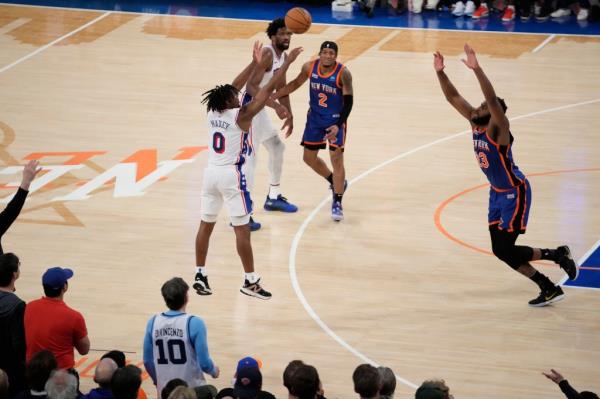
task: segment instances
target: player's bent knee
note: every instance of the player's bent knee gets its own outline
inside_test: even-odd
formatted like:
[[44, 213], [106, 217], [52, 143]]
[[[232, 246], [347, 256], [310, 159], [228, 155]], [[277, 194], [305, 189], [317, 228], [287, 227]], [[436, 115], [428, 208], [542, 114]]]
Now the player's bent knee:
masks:
[[236, 227], [238, 226], [242, 226], [248, 224], [250, 220], [250, 215], [248, 214], [249, 215], [237, 216], [231, 216], [230, 218], [232, 226]]
[[505, 246], [493, 246], [492, 249], [495, 256], [506, 264], [513, 269], [517, 270], [523, 262], [519, 258], [514, 246], [512, 248], [508, 248]]
[[201, 215], [201, 220], [202, 222], [211, 223], [216, 223], [218, 215], [204, 214]]

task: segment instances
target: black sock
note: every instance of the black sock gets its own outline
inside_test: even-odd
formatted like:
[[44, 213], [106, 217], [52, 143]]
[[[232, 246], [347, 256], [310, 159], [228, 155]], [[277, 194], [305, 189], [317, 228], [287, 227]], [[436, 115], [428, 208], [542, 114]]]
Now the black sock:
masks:
[[334, 193], [334, 201], [336, 202], [340, 202], [341, 204], [342, 200], [343, 194], [340, 194]]
[[543, 274], [536, 271], [534, 275], [529, 278], [539, 286], [541, 290], [546, 291], [553, 289], [555, 285], [554, 284], [548, 277]]
[[557, 251], [553, 249], [541, 249], [541, 259], [547, 260], [551, 260], [555, 262], [557, 261]]
[[333, 185], [333, 173], [331, 173], [327, 178], [326, 176], [326, 180], [332, 185]]

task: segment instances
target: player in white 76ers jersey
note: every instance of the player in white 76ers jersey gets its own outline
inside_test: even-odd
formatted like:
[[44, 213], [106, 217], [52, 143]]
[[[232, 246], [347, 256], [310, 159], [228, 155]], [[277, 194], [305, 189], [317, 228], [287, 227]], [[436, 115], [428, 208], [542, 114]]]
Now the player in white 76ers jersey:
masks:
[[[199, 295], [211, 295], [212, 291], [208, 283], [206, 261], [210, 237], [217, 219], [218, 214], [224, 203], [227, 208], [236, 237], [236, 245], [245, 273], [245, 281], [241, 293], [263, 299], [270, 299], [271, 295], [259, 285], [260, 278], [254, 270], [253, 254], [251, 245], [249, 223], [252, 205], [243, 168], [248, 152], [248, 137], [251, 133], [252, 118], [263, 108], [268, 98], [291, 64], [301, 52], [302, 48], [292, 50], [281, 67], [264, 87], [260, 89], [248, 104], [241, 106], [237, 88], [231, 84], [220, 85], [204, 93], [203, 103], [207, 105], [208, 114], [209, 148], [208, 164], [204, 172], [201, 202], [201, 221], [195, 244], [197, 269], [193, 287]], [[259, 63], [262, 55], [262, 45], [255, 42], [253, 55], [254, 63]]]

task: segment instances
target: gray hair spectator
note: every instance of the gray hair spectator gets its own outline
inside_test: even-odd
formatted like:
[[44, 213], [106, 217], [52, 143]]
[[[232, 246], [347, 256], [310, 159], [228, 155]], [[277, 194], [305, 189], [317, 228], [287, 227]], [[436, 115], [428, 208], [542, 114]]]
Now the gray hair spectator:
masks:
[[15, 284], [20, 275], [20, 262], [18, 257], [12, 253], [0, 254], [0, 368], [6, 372], [8, 380], [7, 380], [10, 397], [14, 395], [25, 388], [25, 360], [26, 351], [24, 323], [24, 315], [26, 306], [24, 301], [13, 293], [16, 289]]
[[64, 370], [56, 370], [51, 373], [50, 377], [46, 383], [45, 388], [48, 399], [76, 399], [78, 395], [77, 389], [78, 383], [77, 378], [72, 374]]
[[377, 369], [380, 376], [380, 381], [381, 385], [379, 391], [380, 399], [393, 399], [396, 386], [396, 378], [394, 372], [388, 367], [378, 367]]
[[138, 392], [142, 382], [141, 376], [142, 372], [139, 368], [133, 365], [129, 365], [118, 369], [114, 374], [111, 380], [111, 387], [114, 399], [136, 399], [138, 395]]
[[379, 373], [375, 367], [369, 364], [360, 364], [355, 370], [352, 377], [354, 384], [354, 391], [359, 394], [361, 399], [368, 399], [372, 398], [379, 399], [380, 379]]
[[548, 373], [542, 372], [543, 375], [557, 384], [568, 399], [599, 399], [598, 395], [592, 392], [588, 391], [577, 392], [569, 383], [559, 372], [552, 368]]
[[450, 391], [444, 380], [427, 380], [420, 385], [415, 394], [415, 399], [454, 399], [452, 394], [450, 394]]

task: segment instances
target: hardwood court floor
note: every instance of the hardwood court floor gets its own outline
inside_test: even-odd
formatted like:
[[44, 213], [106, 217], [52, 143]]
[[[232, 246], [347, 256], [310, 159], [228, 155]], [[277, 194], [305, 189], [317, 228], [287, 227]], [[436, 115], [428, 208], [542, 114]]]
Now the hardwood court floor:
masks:
[[[600, 357], [600, 296], [597, 290], [565, 288], [567, 299], [546, 309], [530, 309], [526, 302], [537, 294], [536, 287], [490, 256], [486, 221], [487, 189], [469, 191], [449, 202], [450, 197], [486, 182], [475, 162], [466, 123], [444, 101], [432, 68], [432, 52], [439, 49], [447, 58], [447, 73], [467, 99], [476, 105], [483, 99], [474, 75], [459, 62], [463, 42], [470, 41], [499, 95], [506, 99], [516, 140], [513, 152], [520, 168], [530, 175], [534, 198], [528, 232], [519, 242], [550, 248], [567, 242], [579, 258], [598, 241], [600, 221], [600, 78], [600, 39], [558, 36], [545, 45], [546, 35], [504, 34], [382, 29], [319, 25], [291, 41], [307, 49], [288, 74], [293, 77], [325, 39], [336, 40], [354, 78], [355, 100], [345, 156], [350, 186], [344, 200], [346, 220], [336, 225], [330, 220], [327, 184], [302, 164], [300, 142], [307, 104], [306, 86], [292, 96], [296, 130], [287, 143], [282, 192], [301, 209], [296, 215], [272, 214], [261, 210], [267, 188], [266, 151], [261, 148], [254, 195], [257, 219], [265, 227], [252, 236], [257, 269], [275, 297], [267, 303], [240, 295], [242, 273], [225, 213], [220, 218], [211, 243], [208, 265], [215, 294], [211, 297], [191, 296], [188, 311], [203, 317], [208, 325], [211, 354], [223, 371], [217, 387], [228, 386], [236, 361], [246, 355], [257, 355], [264, 361], [265, 388], [282, 397], [281, 374], [288, 361], [299, 358], [318, 367], [328, 398], [353, 398], [351, 373], [365, 358], [392, 368], [400, 378], [397, 398], [411, 398], [415, 386], [429, 378], [445, 378], [457, 398], [559, 398], [563, 394], [539, 373], [552, 367], [563, 371], [578, 388], [600, 391], [597, 367]], [[43, 186], [30, 196], [21, 217], [5, 238], [4, 247], [22, 257], [22, 272], [17, 293], [27, 301], [41, 296], [40, 274], [49, 266], [62, 265], [76, 270], [65, 300], [86, 315], [93, 351], [79, 362], [84, 389], [91, 387], [94, 362], [105, 349], [124, 349], [132, 362], [140, 362], [144, 328], [149, 316], [164, 309], [159, 288], [171, 276], [193, 277], [193, 244], [200, 213], [200, 191], [207, 141], [201, 93], [216, 84], [230, 81], [250, 59], [251, 42], [266, 39], [266, 23], [0, 5], [0, 128], [3, 133], [0, 157], [6, 167], [37, 157], [51, 170]], [[9, 195], [20, 175], [1, 168], [4, 195]], [[557, 282], [563, 272], [543, 263], [539, 267]], [[149, 380], [143, 386], [153, 396]], [[47, 46], [83, 26], [78, 32]]]

